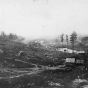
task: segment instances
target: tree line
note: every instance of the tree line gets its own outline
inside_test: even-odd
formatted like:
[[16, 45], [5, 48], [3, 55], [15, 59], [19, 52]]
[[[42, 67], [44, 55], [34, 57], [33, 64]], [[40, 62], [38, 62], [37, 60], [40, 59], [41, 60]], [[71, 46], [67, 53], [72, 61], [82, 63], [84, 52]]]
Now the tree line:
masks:
[[15, 34], [12, 33], [6, 34], [3, 30], [0, 34], [0, 39], [1, 41], [12, 40], [16, 40], [20, 41], [24, 40], [24, 38]]
[[[80, 41], [78, 41], [79, 39], [78, 34], [74, 31], [69, 35], [65, 34], [67, 35], [61, 34], [59, 38], [54, 41], [58, 42], [61, 42], [61, 46], [64, 47], [64, 42], [66, 41], [65, 45], [68, 49], [69, 47], [70, 45], [71, 47], [71, 48], [73, 51], [73, 53], [76, 45], [77, 47], [78, 48], [82, 50], [88, 51], [88, 36], [81, 36]], [[61, 41], [59, 41], [59, 40], [60, 40]]]

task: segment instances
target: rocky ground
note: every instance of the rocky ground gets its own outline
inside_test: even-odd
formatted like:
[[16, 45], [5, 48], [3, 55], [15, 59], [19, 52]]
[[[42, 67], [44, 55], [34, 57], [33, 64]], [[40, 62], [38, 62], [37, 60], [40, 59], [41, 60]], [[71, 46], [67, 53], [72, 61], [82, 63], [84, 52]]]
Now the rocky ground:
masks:
[[0, 67], [0, 88], [88, 88], [88, 74], [86, 70], [86, 72], [84, 71], [80, 71], [78, 68], [71, 71], [57, 70], [55, 70], [56, 68], [56, 66], [54, 70], [48, 69], [50, 68], [48, 67], [43, 66], [40, 68], [41, 67], [27, 68], [4, 68]]

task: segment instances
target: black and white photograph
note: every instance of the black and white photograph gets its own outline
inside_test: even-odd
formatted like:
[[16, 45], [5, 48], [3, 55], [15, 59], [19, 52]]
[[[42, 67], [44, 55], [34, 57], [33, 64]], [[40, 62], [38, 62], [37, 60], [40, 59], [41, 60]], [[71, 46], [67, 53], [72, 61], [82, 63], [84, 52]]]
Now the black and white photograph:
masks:
[[0, 0], [0, 88], [88, 88], [88, 0]]

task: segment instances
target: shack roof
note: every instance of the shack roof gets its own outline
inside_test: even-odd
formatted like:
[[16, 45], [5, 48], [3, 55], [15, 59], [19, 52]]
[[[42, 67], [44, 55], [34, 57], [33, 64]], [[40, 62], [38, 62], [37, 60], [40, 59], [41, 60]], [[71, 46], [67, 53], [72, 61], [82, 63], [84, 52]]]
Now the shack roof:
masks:
[[76, 56], [71, 56], [66, 58], [72, 58], [79, 59], [83, 59], [85, 58], [81, 55], [74, 55]]

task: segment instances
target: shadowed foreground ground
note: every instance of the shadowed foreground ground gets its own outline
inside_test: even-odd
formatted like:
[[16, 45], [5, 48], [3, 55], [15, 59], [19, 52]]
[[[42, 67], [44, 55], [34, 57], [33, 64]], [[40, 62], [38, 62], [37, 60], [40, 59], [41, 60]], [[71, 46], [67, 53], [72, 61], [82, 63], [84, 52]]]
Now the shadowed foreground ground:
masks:
[[44, 67], [43, 68], [39, 69], [41, 68], [31, 68], [33, 69], [26, 68], [20, 69], [16, 68], [10, 69], [12, 68], [0, 68], [0, 88], [88, 88], [88, 81], [87, 81], [88, 79], [87, 72], [79, 71], [79, 69], [78, 69], [71, 71], [62, 71], [58, 70], [54, 71], [48, 70], [46, 71]]

